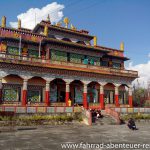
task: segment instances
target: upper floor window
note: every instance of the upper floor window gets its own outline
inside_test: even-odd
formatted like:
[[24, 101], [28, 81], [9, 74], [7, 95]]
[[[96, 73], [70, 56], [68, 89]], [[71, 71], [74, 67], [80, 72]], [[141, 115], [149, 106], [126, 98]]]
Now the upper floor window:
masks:
[[19, 55], [19, 48], [17, 47], [12, 47], [8, 46], [7, 49], [7, 53], [13, 55]]
[[108, 67], [109, 66], [109, 62], [107, 61], [101, 61], [101, 66]]
[[56, 50], [51, 50], [51, 58], [52, 60], [61, 61], [67, 61], [67, 52], [60, 51]]
[[39, 54], [38, 50], [28, 49], [28, 56], [31, 57], [36, 57], [36, 59], [39, 55]]
[[85, 56], [83, 60], [83, 64], [95, 65], [100, 66], [100, 59], [97, 57], [89, 56]]
[[120, 69], [121, 68], [121, 64], [119, 63], [117, 63], [113, 62], [112, 65], [112, 67], [116, 69]]

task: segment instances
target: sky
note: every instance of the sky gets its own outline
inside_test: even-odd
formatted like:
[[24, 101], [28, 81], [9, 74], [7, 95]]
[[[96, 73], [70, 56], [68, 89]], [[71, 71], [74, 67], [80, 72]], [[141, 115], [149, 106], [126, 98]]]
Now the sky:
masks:
[[135, 70], [139, 71], [140, 78], [138, 79], [141, 84], [146, 85], [148, 80], [150, 79], [150, 0], [54, 0], [56, 1], [46, 0], [1, 0], [0, 11], [0, 17], [5, 16], [7, 17], [7, 25], [9, 26], [16, 27], [17, 23], [17, 19], [20, 18], [23, 26], [29, 28], [34, 28], [35, 24], [46, 18], [49, 13], [53, 24], [59, 21], [62, 21], [64, 17], [68, 17], [70, 19], [70, 23], [74, 25], [78, 29], [84, 29], [89, 31], [91, 35], [96, 35], [98, 38], [98, 45], [119, 49], [120, 45], [120, 42], [124, 41], [125, 47], [125, 56], [129, 57], [130, 61], [126, 62], [126, 68]]

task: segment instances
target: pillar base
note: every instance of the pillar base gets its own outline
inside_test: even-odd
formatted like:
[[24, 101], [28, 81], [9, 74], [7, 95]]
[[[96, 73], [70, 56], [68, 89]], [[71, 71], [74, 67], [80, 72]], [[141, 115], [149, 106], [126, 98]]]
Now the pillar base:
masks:
[[50, 92], [49, 91], [45, 91], [45, 102], [46, 106], [49, 106], [50, 104], [50, 99], [49, 101], [50, 96]]
[[22, 93], [22, 106], [26, 106], [27, 102], [27, 90], [23, 90]]

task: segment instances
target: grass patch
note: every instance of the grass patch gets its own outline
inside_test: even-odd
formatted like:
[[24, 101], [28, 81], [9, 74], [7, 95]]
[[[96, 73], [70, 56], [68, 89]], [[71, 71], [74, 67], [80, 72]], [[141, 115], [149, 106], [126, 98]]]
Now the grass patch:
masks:
[[121, 118], [123, 120], [129, 120], [129, 118], [132, 118], [136, 120], [142, 120], [140, 119], [146, 120], [150, 120], [150, 114], [146, 114], [136, 113], [134, 114], [130, 114], [122, 115]]
[[72, 122], [73, 120], [80, 121], [78, 122], [82, 121], [82, 119], [81, 114], [61, 114], [49, 115], [36, 114], [32, 115], [24, 115], [16, 116], [18, 115], [12, 116], [0, 116], [0, 123], [1, 125], [4, 124], [4, 126], [10, 124], [8, 123], [14, 122], [14, 125], [22, 126], [23, 124], [24, 126], [31, 125], [44, 125], [57, 124], [55, 125], [59, 124], [62, 124]]

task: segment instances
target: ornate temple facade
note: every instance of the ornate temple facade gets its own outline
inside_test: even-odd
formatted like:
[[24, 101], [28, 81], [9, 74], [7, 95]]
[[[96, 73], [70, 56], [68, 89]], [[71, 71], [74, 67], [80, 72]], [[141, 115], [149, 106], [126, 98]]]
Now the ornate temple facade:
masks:
[[71, 106], [78, 105], [87, 108], [96, 108], [103, 109], [107, 106], [120, 107], [125, 105], [132, 108], [132, 93], [131, 84], [134, 79], [138, 77], [137, 71], [127, 70], [124, 67], [124, 62], [129, 59], [124, 56], [124, 45], [122, 42], [119, 49], [115, 49], [97, 45], [97, 37], [90, 35], [88, 31], [84, 30], [78, 30], [72, 25], [68, 29], [69, 20], [65, 17], [64, 22], [66, 26], [64, 27], [59, 23], [52, 25], [49, 17], [35, 26], [33, 30], [26, 29], [21, 27], [21, 20], [18, 20], [18, 29], [11, 28], [6, 26], [6, 17], [3, 17], [0, 29], [0, 105], [4, 106]]

